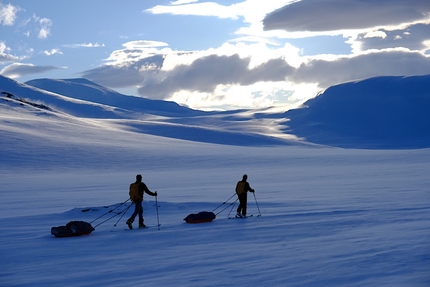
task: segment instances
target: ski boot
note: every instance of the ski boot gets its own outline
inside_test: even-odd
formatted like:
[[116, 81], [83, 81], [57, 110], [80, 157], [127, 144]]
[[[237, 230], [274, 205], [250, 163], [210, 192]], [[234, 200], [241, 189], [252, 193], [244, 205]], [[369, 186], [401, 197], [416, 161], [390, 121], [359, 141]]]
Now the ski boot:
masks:
[[133, 221], [129, 219], [126, 221], [126, 223], [128, 226], [131, 231], [133, 228], [132, 223]]

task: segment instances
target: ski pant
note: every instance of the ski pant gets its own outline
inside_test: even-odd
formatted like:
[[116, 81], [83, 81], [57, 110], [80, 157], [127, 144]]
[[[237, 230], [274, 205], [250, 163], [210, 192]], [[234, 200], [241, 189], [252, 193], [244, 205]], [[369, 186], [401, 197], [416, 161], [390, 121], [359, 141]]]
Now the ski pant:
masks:
[[135, 204], [135, 209], [129, 220], [132, 222], [133, 222], [136, 216], [139, 215], [139, 224], [143, 224], [144, 221], [143, 216], [143, 212], [142, 201], [137, 201], [133, 204]]
[[240, 213], [245, 216], [246, 215], [247, 203], [247, 192], [242, 193], [244, 194], [238, 195], [239, 203], [239, 205], [237, 209], [237, 212]]

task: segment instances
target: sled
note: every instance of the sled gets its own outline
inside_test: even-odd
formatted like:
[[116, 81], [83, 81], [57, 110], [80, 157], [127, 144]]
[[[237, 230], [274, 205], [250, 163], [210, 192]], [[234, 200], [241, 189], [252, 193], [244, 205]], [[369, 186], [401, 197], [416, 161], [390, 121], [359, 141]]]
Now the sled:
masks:
[[204, 211], [196, 214], [189, 214], [188, 216], [184, 218], [184, 221], [187, 223], [194, 224], [201, 223], [212, 222], [216, 217], [216, 215], [212, 212], [208, 212]]
[[90, 234], [91, 232], [95, 230], [91, 225], [92, 224], [82, 221], [70, 221], [70, 222], [66, 224], [66, 226], [51, 227], [51, 234], [55, 236], [56, 237], [70, 237], [86, 235]]

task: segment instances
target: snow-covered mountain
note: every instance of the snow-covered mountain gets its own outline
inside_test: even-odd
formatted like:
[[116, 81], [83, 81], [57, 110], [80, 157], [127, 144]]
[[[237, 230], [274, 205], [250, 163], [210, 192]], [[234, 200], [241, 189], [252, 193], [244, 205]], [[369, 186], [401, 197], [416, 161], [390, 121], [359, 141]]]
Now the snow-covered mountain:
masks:
[[158, 100], [152, 100], [140, 97], [123, 95], [115, 91], [101, 86], [86, 79], [80, 78], [75, 79], [62, 80], [46, 79], [40, 79], [28, 81], [25, 84], [39, 88], [44, 90], [63, 95], [68, 97], [87, 101], [106, 105], [132, 111], [149, 114], [156, 114], [162, 116], [178, 116], [182, 117], [191, 116], [196, 116], [205, 114], [204, 112], [190, 109], [179, 105], [173, 102]]
[[84, 79], [55, 80], [51, 79], [40, 79], [22, 83], [0, 76], [0, 91], [3, 95], [10, 94], [19, 99], [23, 98], [30, 102], [39, 103], [49, 108], [52, 113], [63, 114], [82, 119], [99, 119], [135, 132], [173, 138], [212, 143], [244, 146], [307, 144], [314, 144], [348, 148], [367, 148], [400, 149], [430, 147], [430, 79], [430, 75], [407, 77], [380, 77], [342, 84], [331, 87], [313, 99], [306, 102], [301, 108], [280, 113], [268, 110], [238, 110], [222, 112], [204, 112], [181, 106], [173, 102], [149, 99], [121, 94]]
[[[193, 110], [170, 102], [123, 95], [83, 79], [67, 80], [40, 80], [32, 81], [32, 84], [43, 83], [44, 89], [17, 82], [11, 79], [0, 76], [0, 90], [3, 101], [2, 108], [8, 110], [13, 101], [22, 99], [27, 103], [37, 103], [46, 107], [44, 113], [48, 112], [59, 121], [63, 121], [65, 116], [78, 120], [82, 125], [85, 121], [91, 127], [97, 122], [99, 127], [107, 126], [134, 132], [187, 140], [232, 145], [248, 145], [252, 146], [292, 144], [292, 141], [285, 138], [293, 138], [284, 135], [275, 129], [278, 121], [259, 119], [254, 118], [252, 113], [245, 111], [221, 112], [206, 112]], [[26, 109], [19, 112], [32, 113], [36, 112]], [[34, 110], [34, 105], [29, 107]], [[20, 117], [14, 117], [16, 121]]]
[[311, 142], [325, 145], [351, 148], [421, 148], [430, 147], [430, 75], [423, 76], [401, 77], [379, 77], [332, 86], [316, 97], [306, 102], [304, 108], [287, 112], [284, 116], [291, 119], [286, 130]]

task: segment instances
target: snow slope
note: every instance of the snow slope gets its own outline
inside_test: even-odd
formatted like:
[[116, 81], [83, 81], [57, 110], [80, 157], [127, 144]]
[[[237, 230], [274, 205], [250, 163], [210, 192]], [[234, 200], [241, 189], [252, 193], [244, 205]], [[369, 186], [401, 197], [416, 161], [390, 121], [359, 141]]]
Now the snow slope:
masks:
[[[191, 286], [430, 286], [430, 179], [427, 174], [430, 167], [430, 149], [346, 149], [304, 144], [300, 141], [277, 138], [277, 143], [269, 141], [268, 132], [262, 133], [264, 124], [254, 126], [250, 122], [261, 123], [269, 120], [269, 115], [242, 111], [228, 115], [232, 123], [222, 125], [224, 115], [210, 115], [194, 123], [188, 118], [121, 113], [122, 109], [113, 107], [111, 117], [101, 115], [111, 106], [42, 91], [48, 100], [42, 102], [48, 109], [31, 104], [37, 98], [27, 97], [25, 102], [18, 100], [26, 94], [39, 98], [41, 90], [18, 83], [9, 99], [5, 94], [0, 94], [0, 286]], [[151, 191], [158, 191], [158, 220], [155, 198], [146, 195], [144, 203], [146, 230], [127, 230], [125, 223], [131, 212], [122, 217], [118, 215], [103, 223], [111, 215], [110, 211], [128, 198], [128, 186], [139, 172]], [[248, 211], [255, 216], [247, 219], [227, 219], [229, 212], [234, 212], [234, 185], [246, 172], [256, 194], [248, 196]], [[109, 214], [92, 223], [97, 228], [91, 235], [72, 238], [55, 238], [50, 233], [51, 227], [64, 225], [71, 220], [92, 221], [105, 213]], [[180, 125], [188, 124], [218, 131], [225, 139], [223, 144], [179, 139], [183, 130], [174, 128], [173, 121]], [[160, 118], [171, 124], [171, 137], [148, 134], [130, 124], [147, 122], [158, 126]], [[193, 225], [184, 223], [183, 217], [204, 210], [220, 212], [212, 223]], [[241, 144], [243, 138], [228, 138], [237, 127], [262, 137], [258, 144]], [[94, 108], [99, 117], [90, 117], [90, 113], [75, 111], [82, 104]], [[58, 102], [55, 106], [49, 102], [51, 98]], [[128, 201], [117, 209], [128, 207]]]
[[430, 75], [423, 76], [399, 77], [378, 77], [355, 82], [346, 83], [331, 87], [315, 98], [305, 103], [305, 108], [287, 112], [284, 116], [292, 120], [286, 124], [289, 126], [290, 132], [311, 142], [326, 145], [342, 147], [379, 148], [430, 148]]
[[[242, 146], [247, 145], [281, 145], [298, 144], [294, 136], [283, 134], [279, 127], [279, 123], [285, 120], [257, 119], [249, 111], [217, 112], [209, 112], [195, 111], [170, 102], [149, 100], [137, 97], [122, 95], [82, 79], [72, 80], [52, 81], [52, 87], [47, 91], [0, 76], [0, 86], [4, 93], [12, 94], [14, 99], [24, 99], [30, 102], [43, 104], [56, 114], [65, 114], [80, 119], [91, 118], [93, 123], [120, 127], [124, 130], [130, 130], [142, 133], [202, 142]], [[70, 84], [74, 88], [70, 89], [76, 92], [73, 97], [51, 92], [68, 88]], [[8, 100], [4, 95], [3, 100]]]
[[47, 79], [40, 79], [28, 81], [25, 84], [69, 97], [93, 102], [116, 107], [128, 110], [137, 111], [141, 113], [154, 113], [158, 115], [177, 116], [185, 117], [186, 116], [195, 116], [208, 114], [204, 112], [183, 107], [173, 102], [157, 100], [150, 100], [142, 97], [128, 96], [117, 93], [117, 92], [99, 85], [86, 79], [80, 78], [76, 79], [61, 80]]
[[[430, 75], [398, 77], [377, 77], [360, 81], [341, 84], [331, 87], [313, 99], [306, 102], [302, 108], [288, 111], [284, 113], [262, 111], [230, 111], [222, 113], [195, 111], [170, 102], [157, 101], [131, 96], [125, 96], [84, 79], [57, 80], [43, 79], [30, 81], [26, 84], [70, 97], [130, 111], [162, 116], [164, 125], [133, 125], [143, 132], [157, 135], [208, 142], [243, 145], [245, 143], [265, 144], [260, 137], [264, 135], [285, 139], [299, 139], [310, 143], [348, 148], [377, 148], [392, 149], [425, 148], [430, 147], [430, 117], [428, 112], [430, 108]], [[252, 137], [242, 140], [230, 134], [231, 140], [216, 140], [223, 136], [213, 129], [222, 126], [224, 132], [226, 126], [235, 133], [251, 132], [259, 139]], [[272, 142], [269, 139], [268, 144], [282, 144], [280, 140]], [[176, 130], [170, 130], [173, 124]], [[198, 135], [190, 138], [189, 134]], [[178, 131], [184, 127], [185, 131]], [[206, 129], [202, 130], [203, 125]]]

